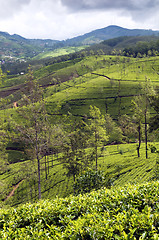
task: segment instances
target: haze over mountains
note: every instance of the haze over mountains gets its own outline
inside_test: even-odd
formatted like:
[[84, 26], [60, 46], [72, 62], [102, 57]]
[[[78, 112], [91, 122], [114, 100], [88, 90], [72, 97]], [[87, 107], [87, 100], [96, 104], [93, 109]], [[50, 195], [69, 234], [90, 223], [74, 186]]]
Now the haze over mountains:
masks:
[[37, 55], [42, 52], [46, 51], [50, 51], [58, 48], [70, 46], [75, 46], [90, 45], [99, 43], [102, 41], [119, 37], [124, 36], [159, 36], [159, 31], [148, 30], [140, 29], [128, 29], [113, 25], [100, 29], [98, 29], [80, 36], [73, 38], [61, 41], [49, 39], [29, 39], [23, 38], [23, 37], [16, 34], [12, 35], [9, 34], [5, 32], [0, 32], [0, 56], [23, 57], [27, 58], [31, 58]]

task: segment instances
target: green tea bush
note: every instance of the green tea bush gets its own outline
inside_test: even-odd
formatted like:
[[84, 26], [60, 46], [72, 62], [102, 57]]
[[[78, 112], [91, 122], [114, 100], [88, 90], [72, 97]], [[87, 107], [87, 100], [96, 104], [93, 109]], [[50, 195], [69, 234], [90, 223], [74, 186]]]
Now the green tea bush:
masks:
[[77, 194], [81, 193], [85, 193], [89, 192], [94, 189], [96, 190], [105, 185], [105, 177], [102, 171], [98, 170], [88, 169], [89, 170], [85, 171], [80, 175], [76, 178], [76, 181], [74, 185], [74, 189]]
[[140, 239], [155, 240], [159, 240], [159, 181], [138, 185], [130, 185], [120, 188], [112, 188], [111, 190], [104, 188], [100, 190], [91, 192], [84, 195], [75, 196], [71, 196], [67, 198], [58, 198], [52, 201], [39, 201], [39, 203], [22, 205], [17, 208], [1, 209], [0, 212], [0, 239], [7, 240], [14, 239], [19, 240], [26, 239], [33, 240], [38, 239], [42, 240], [53, 239], [77, 239], [81, 240], [86, 239], [97, 240], [104, 239], [108, 240], [123, 239], [142, 240]]

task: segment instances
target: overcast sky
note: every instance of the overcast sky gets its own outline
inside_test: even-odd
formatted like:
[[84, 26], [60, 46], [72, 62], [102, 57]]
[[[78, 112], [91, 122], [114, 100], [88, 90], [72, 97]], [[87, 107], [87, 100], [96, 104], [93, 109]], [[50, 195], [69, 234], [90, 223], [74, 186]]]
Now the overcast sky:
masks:
[[27, 38], [39, 38], [48, 39], [46, 38], [61, 40], [74, 37], [91, 31], [97, 29], [105, 27], [109, 25], [116, 25], [128, 28], [139, 28], [159, 30], [159, 0], [0, 0], [0, 31], [4, 31], [13, 34], [15, 33]]

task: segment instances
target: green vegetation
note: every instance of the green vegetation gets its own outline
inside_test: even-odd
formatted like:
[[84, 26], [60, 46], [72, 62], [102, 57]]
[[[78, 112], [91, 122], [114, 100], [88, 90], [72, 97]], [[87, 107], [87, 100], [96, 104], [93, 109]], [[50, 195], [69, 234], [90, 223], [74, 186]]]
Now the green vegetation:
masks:
[[[148, 160], [145, 160], [144, 144], [145, 138], [142, 134], [140, 156], [142, 157], [137, 157], [137, 143], [133, 145], [123, 145], [106, 146], [108, 144], [114, 144], [130, 142], [135, 142], [138, 138], [137, 124], [132, 117], [133, 113], [133, 108], [132, 101], [136, 95], [141, 95], [141, 90], [146, 82], [151, 82], [154, 88], [158, 89], [158, 73], [159, 57], [139, 58], [134, 58], [119, 56], [94, 55], [72, 60], [57, 62], [41, 68], [34, 71], [34, 77], [44, 91], [43, 97], [45, 101], [48, 120], [54, 128], [52, 133], [56, 136], [60, 133], [60, 140], [52, 137], [50, 146], [46, 152], [46, 158], [42, 154], [43, 160], [40, 160], [42, 194], [42, 198], [53, 198], [57, 195], [63, 197], [69, 195], [73, 190], [73, 181], [72, 176], [75, 169], [77, 170], [76, 176], [91, 161], [93, 161], [92, 168], [94, 165], [95, 154], [92, 150], [95, 145], [87, 138], [85, 143], [81, 141], [79, 133], [73, 126], [80, 126], [81, 119], [86, 126], [90, 121], [89, 116], [90, 105], [98, 107], [106, 121], [104, 126], [108, 137], [104, 144], [106, 147], [103, 149], [103, 141], [99, 144], [97, 153], [99, 166], [107, 175], [108, 180], [112, 179], [114, 185], [121, 185], [126, 182], [139, 183], [150, 180], [156, 176], [156, 171], [157, 153], [151, 153], [148, 149]], [[15, 148], [11, 145], [7, 150], [9, 163], [14, 163], [7, 166], [6, 171], [0, 176], [1, 188], [1, 199], [5, 200], [12, 188], [20, 182], [19, 186], [12, 197], [2, 203], [14, 205], [24, 202], [37, 200], [37, 172], [35, 160], [29, 161], [35, 156], [29, 147], [19, 149]], [[17, 109], [12, 109], [13, 103], [18, 102], [19, 106], [23, 105], [22, 96], [27, 94], [26, 75], [14, 76], [9, 76], [3, 83], [0, 94], [8, 99], [9, 103], [5, 107], [0, 113], [1, 119], [5, 111], [5, 116], [10, 116], [12, 120], [18, 121]], [[158, 141], [158, 133], [148, 133], [148, 141]], [[77, 120], [74, 122], [65, 118], [68, 114]], [[150, 117], [154, 116], [154, 111], [149, 105]], [[142, 130], [144, 126], [144, 117], [141, 121]], [[81, 143], [86, 147], [80, 148]], [[14, 136], [14, 141], [19, 138]]]
[[58, 49], [56, 49], [53, 51], [44, 52], [39, 54], [32, 59], [35, 59], [37, 60], [40, 59], [52, 57], [56, 57], [66, 55], [68, 54], [77, 52], [82, 50], [86, 48], [87, 47], [89, 46], [81, 46], [79, 47], [66, 47]]
[[[22, 37], [15, 34], [10, 36], [8, 33], [0, 32], [0, 41], [1, 45], [0, 47], [1, 53], [0, 60], [2, 64], [2, 69], [6, 72], [9, 70], [11, 74], [19, 74], [22, 72], [26, 72], [29, 64], [33, 65], [37, 67], [41, 67], [46, 65], [53, 61], [55, 62], [70, 60], [89, 55], [111, 54], [115, 54], [138, 57], [152, 56], [156, 56], [158, 52], [158, 39], [159, 33], [155, 31], [149, 30], [132, 30], [126, 29], [116, 26], [108, 26], [110, 27], [103, 28], [84, 35], [63, 41], [52, 40], [48, 39], [47, 40], [37, 39], [26, 39]], [[56, 60], [54, 59], [56, 55]]]
[[[92, 191], [93, 189], [96, 190], [100, 189], [102, 187], [107, 184], [106, 183], [107, 179], [105, 177], [103, 172], [99, 170], [88, 169], [87, 171], [87, 169], [81, 173], [76, 180], [73, 187], [76, 194], [83, 194]], [[110, 187], [110, 182], [109, 185]]]
[[0, 32], [0, 42], [1, 58], [0, 60], [4, 60], [8, 62], [13, 62], [17, 61], [20, 62], [33, 57], [38, 54], [44, 50], [52, 48], [57, 45], [59, 41], [53, 40], [46, 40], [26, 39], [16, 34], [12, 35], [9, 34], [4, 32]]
[[[0, 146], [1, 153], [0, 164], [0, 222], [0, 238], [5, 239], [132, 239], [158, 239], [159, 235], [158, 228], [158, 187], [159, 165], [158, 158], [159, 148], [158, 119], [159, 57], [142, 57], [118, 56], [123, 53], [117, 49], [113, 52], [114, 56], [105, 54], [101, 50], [97, 53], [85, 50], [80, 52], [45, 60], [43, 59], [35, 61], [32, 67], [34, 71], [29, 66], [29, 73], [25, 74], [28, 63], [17, 65], [14, 76], [10, 73], [6, 76], [0, 71], [1, 85], [0, 94], [2, 98], [0, 108], [0, 133], [1, 137]], [[111, 48], [128, 39], [124, 37], [106, 42]], [[72, 196], [81, 193], [87, 193], [87, 195]], [[96, 192], [88, 192], [104, 187]], [[35, 204], [40, 198], [44, 199]]]
[[[158, 86], [157, 78], [158, 78], [157, 70], [158, 58], [150, 58], [144, 60], [128, 58], [102, 56], [97, 58], [93, 57], [90, 57], [81, 61], [72, 67], [62, 69], [53, 75], [54, 79], [58, 79], [62, 82], [67, 80], [67, 83], [62, 83], [49, 88], [47, 92], [47, 96], [46, 100], [49, 102], [49, 106], [58, 100], [62, 106], [62, 113], [65, 113], [69, 110], [72, 114], [81, 115], [88, 113], [90, 105], [95, 105], [101, 109], [102, 113], [108, 112], [114, 119], [121, 115], [130, 113], [131, 109], [132, 109], [131, 104], [132, 97], [139, 94], [142, 86], [146, 81], [145, 76], [150, 79], [154, 86]], [[153, 70], [153, 64], [156, 71]], [[68, 81], [69, 77], [72, 80]]]
[[153, 182], [144, 184], [131, 186], [131, 184], [121, 188], [116, 188], [109, 190], [104, 188], [98, 191], [85, 195], [80, 195], [76, 197], [71, 196], [67, 198], [63, 199], [58, 198], [52, 201], [41, 201], [32, 205], [29, 203], [19, 207], [17, 209], [13, 208], [0, 210], [0, 238], [5, 239], [75, 239], [151, 239], [158, 240], [159, 234], [159, 207], [158, 202], [159, 182]]
[[[106, 176], [106, 182], [110, 183], [114, 186], [122, 186], [129, 183], [132, 184], [139, 184], [150, 181], [157, 178], [157, 166], [158, 152], [151, 153], [152, 146], [156, 147], [157, 151], [159, 147], [158, 143], [149, 143], [149, 147], [148, 151], [149, 157], [147, 160], [145, 157], [145, 146], [143, 143], [141, 144], [140, 157], [137, 157], [137, 144], [135, 143], [133, 144], [107, 145], [104, 149], [99, 149], [98, 167], [103, 171]], [[30, 201], [31, 202], [35, 202], [38, 198], [38, 189], [36, 169], [36, 161], [26, 161], [12, 164], [8, 166], [8, 171], [0, 175], [1, 189], [0, 187], [1, 195], [1, 200], [6, 198], [16, 185], [23, 180], [23, 182], [19, 185], [18, 189], [14, 193], [14, 195], [1, 203], [3, 205], [7, 205], [16, 206], [21, 203]], [[57, 196], [61, 197], [65, 197], [74, 192], [73, 185], [73, 177], [67, 175], [67, 172], [61, 160], [61, 154], [59, 153], [47, 157], [45, 162], [45, 156], [41, 162], [41, 185], [42, 199], [51, 199]], [[47, 166], [48, 174], [46, 179], [45, 165]], [[92, 162], [92, 168], [96, 169], [95, 168], [95, 162]]]

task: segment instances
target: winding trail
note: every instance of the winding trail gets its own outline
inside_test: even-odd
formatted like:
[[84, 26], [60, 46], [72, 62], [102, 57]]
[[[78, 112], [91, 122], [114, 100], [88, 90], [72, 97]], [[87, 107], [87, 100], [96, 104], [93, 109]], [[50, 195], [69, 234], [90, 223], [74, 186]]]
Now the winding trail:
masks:
[[14, 186], [13, 185], [13, 189], [6, 198], [5, 201], [7, 200], [12, 196], [13, 196], [15, 191], [24, 180], [25, 179], [22, 180], [17, 184]]

